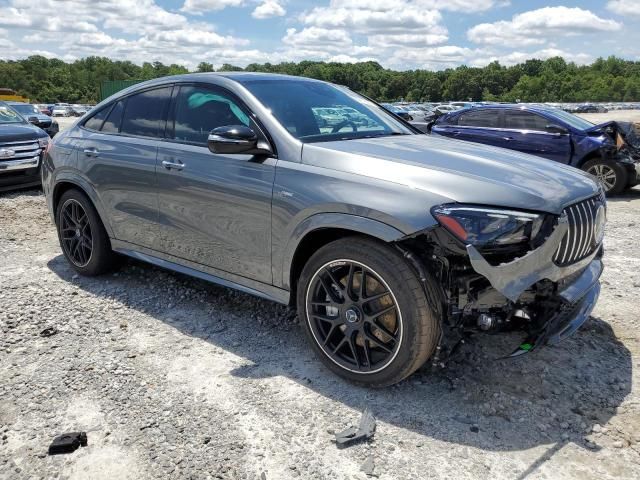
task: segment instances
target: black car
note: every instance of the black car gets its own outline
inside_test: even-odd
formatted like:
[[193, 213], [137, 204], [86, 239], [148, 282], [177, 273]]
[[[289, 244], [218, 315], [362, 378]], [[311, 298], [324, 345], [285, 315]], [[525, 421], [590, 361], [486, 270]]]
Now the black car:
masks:
[[49, 143], [49, 136], [40, 128], [31, 124], [21, 115], [5, 102], [0, 101], [0, 191], [31, 186], [41, 185], [40, 168], [42, 156]]
[[28, 122], [33, 124], [42, 129], [52, 138], [59, 132], [59, 125], [54, 119], [47, 115], [42, 113], [35, 105], [19, 102], [6, 102], [10, 106], [25, 118]]

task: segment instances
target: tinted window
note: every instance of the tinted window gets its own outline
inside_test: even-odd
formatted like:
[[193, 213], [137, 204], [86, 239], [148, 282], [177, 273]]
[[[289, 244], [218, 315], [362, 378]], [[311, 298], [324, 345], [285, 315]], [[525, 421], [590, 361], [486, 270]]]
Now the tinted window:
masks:
[[513, 110], [514, 111], [505, 111], [505, 128], [510, 129], [526, 130], [545, 131], [547, 126], [550, 122], [543, 117], [529, 112]]
[[472, 110], [462, 114], [458, 118], [458, 125], [463, 126], [495, 128], [499, 127], [499, 112], [496, 110]]
[[155, 137], [159, 137], [163, 135], [164, 131], [164, 119], [167, 106], [171, 91], [171, 87], [166, 87], [147, 91], [132, 95], [128, 97], [124, 114], [121, 131], [123, 133], [140, 136]]
[[101, 131], [107, 133], [118, 133], [121, 124], [122, 116], [124, 109], [124, 100], [119, 100], [112, 109], [102, 127]]
[[85, 128], [93, 130], [99, 131], [104, 121], [111, 109], [113, 105], [108, 105], [107, 107], [103, 108], [99, 111], [93, 116], [84, 123]]
[[176, 98], [175, 111], [174, 138], [178, 140], [206, 144], [209, 133], [217, 127], [231, 125], [241, 125], [250, 126], [250, 119], [245, 110], [233, 97], [221, 90], [200, 86], [182, 86]]

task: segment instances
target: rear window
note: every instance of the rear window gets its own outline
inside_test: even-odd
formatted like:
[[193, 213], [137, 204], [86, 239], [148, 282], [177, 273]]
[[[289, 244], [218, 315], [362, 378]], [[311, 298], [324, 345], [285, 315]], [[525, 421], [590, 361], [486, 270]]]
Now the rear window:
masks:
[[495, 128], [499, 127], [499, 110], [472, 110], [458, 116], [458, 125], [461, 126]]
[[159, 137], [163, 136], [167, 108], [171, 92], [171, 87], [164, 87], [135, 94], [128, 97], [122, 121], [121, 132], [132, 135], [150, 137]]
[[533, 113], [525, 111], [511, 110], [513, 111], [505, 111], [505, 115], [504, 119], [505, 123], [505, 129], [524, 130], [545, 131], [547, 126], [550, 122], [545, 118]]
[[90, 118], [84, 123], [84, 127], [91, 130], [99, 131], [103, 124], [103, 123], [111, 109], [112, 105], [108, 105], [107, 107], [103, 108]]
[[118, 133], [121, 125], [122, 116], [124, 109], [124, 100], [119, 100], [114, 106], [111, 110], [107, 118], [102, 127], [101, 131], [107, 133]]

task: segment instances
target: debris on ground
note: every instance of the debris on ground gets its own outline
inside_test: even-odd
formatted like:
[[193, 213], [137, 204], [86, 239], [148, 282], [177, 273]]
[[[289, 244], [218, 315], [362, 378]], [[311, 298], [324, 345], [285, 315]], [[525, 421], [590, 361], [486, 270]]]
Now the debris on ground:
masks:
[[45, 329], [41, 331], [39, 335], [42, 337], [50, 337], [57, 334], [58, 332], [57, 328], [52, 326], [52, 327], [45, 328]]
[[71, 453], [78, 449], [80, 446], [85, 447], [87, 446], [87, 436], [86, 432], [70, 432], [55, 437], [48, 450], [49, 455]]
[[371, 439], [375, 433], [376, 423], [375, 419], [369, 410], [365, 409], [363, 413], [358, 428], [350, 427], [340, 432], [335, 434], [335, 440], [338, 445], [344, 446], [362, 439]]
[[363, 464], [361, 465], [360, 470], [364, 473], [369, 477], [376, 477], [378, 476], [374, 473], [375, 465], [374, 461], [373, 456], [369, 455]]

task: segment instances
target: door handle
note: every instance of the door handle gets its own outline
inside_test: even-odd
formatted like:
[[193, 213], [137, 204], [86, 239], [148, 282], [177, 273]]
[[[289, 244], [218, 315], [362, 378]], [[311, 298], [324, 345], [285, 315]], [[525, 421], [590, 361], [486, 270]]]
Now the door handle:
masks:
[[461, 132], [459, 131], [452, 131], [451, 134], [455, 136], [460, 135]]
[[503, 140], [507, 141], [511, 141], [515, 139], [512, 137], [503, 137], [502, 136]]
[[185, 165], [185, 164], [179, 161], [175, 162], [168, 161], [163, 159], [162, 164], [167, 170], [171, 170], [173, 169], [178, 170], [178, 171], [183, 169]]
[[93, 157], [98, 157], [99, 155], [99, 151], [95, 148], [91, 147], [93, 148], [90, 148], [84, 149], [84, 153], [86, 156]]

